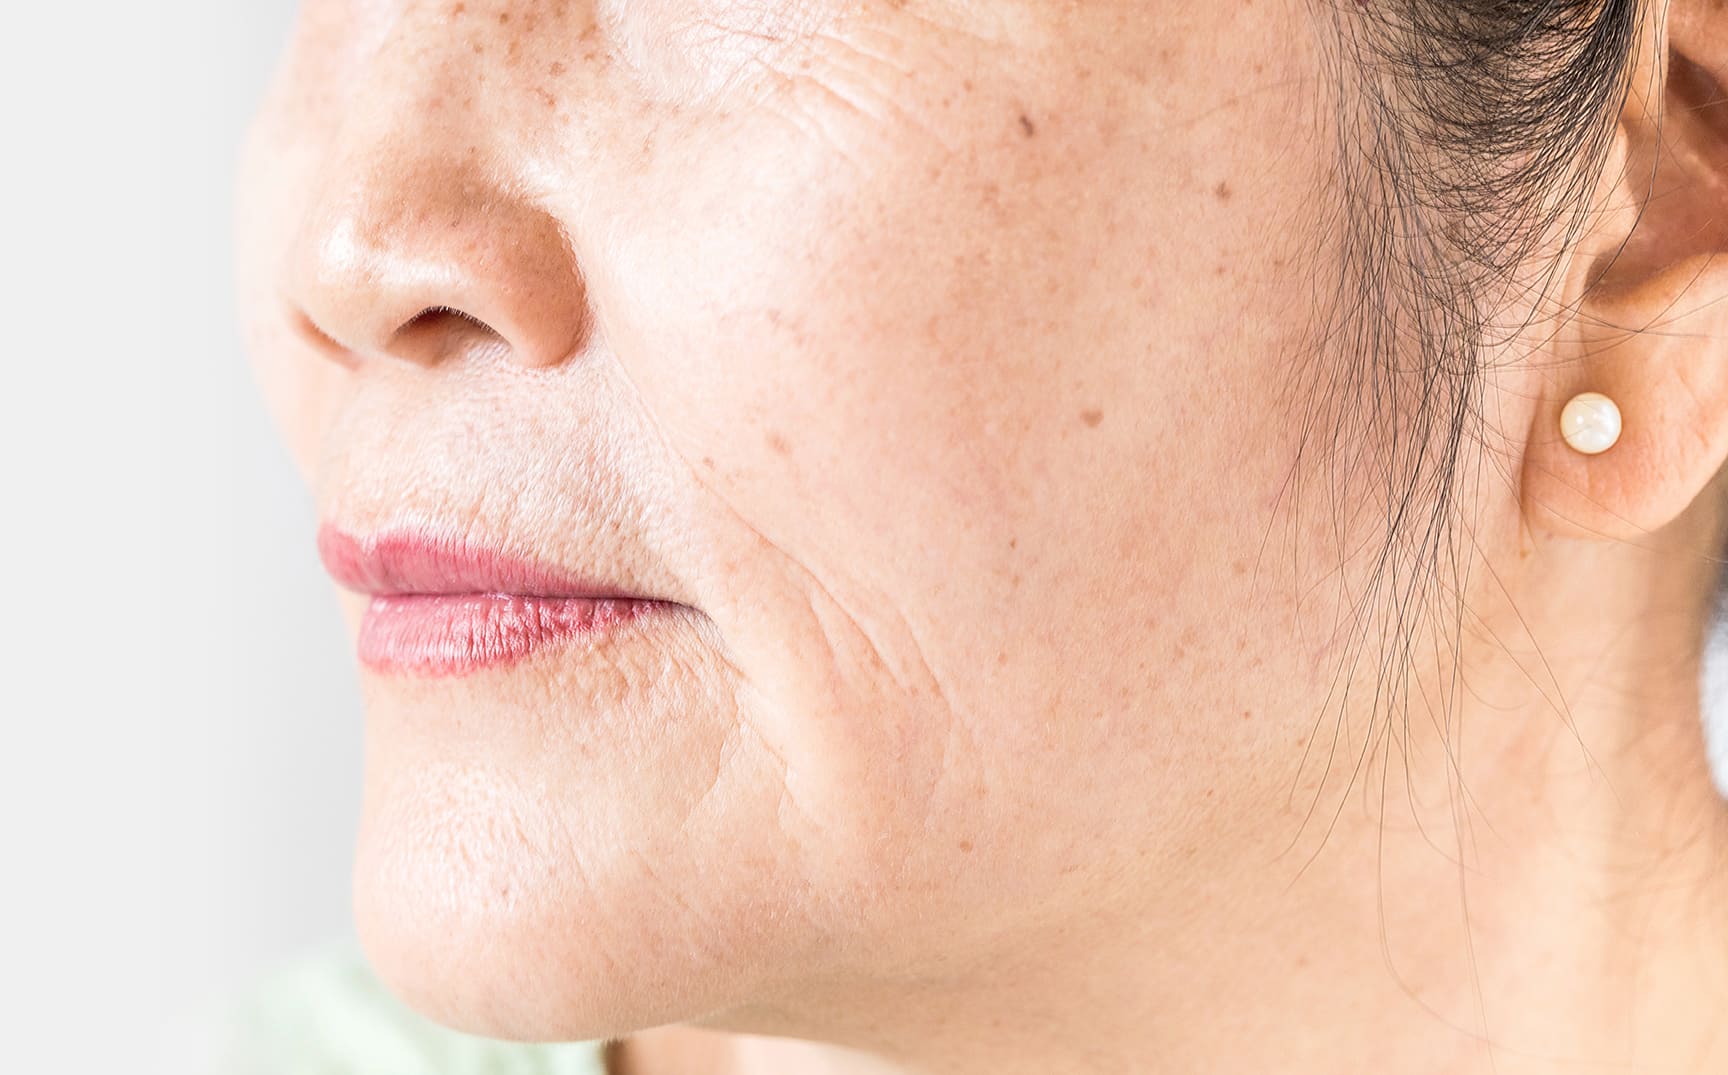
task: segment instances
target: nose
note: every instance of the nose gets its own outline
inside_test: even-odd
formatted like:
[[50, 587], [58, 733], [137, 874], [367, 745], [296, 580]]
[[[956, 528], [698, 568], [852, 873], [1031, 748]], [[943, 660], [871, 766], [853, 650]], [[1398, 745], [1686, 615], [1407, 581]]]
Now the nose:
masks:
[[450, 101], [463, 99], [432, 81], [424, 66], [381, 60], [356, 92], [368, 96], [362, 113], [336, 125], [302, 224], [290, 242], [283, 280], [290, 316], [317, 345], [347, 365], [385, 356], [427, 366], [449, 360], [500, 357], [529, 368], [554, 365], [577, 353], [584, 343], [588, 301], [573, 245], [559, 219], [521, 192], [527, 184], [511, 176], [509, 156], [488, 146], [488, 127], [497, 123], [477, 106], [454, 112]]

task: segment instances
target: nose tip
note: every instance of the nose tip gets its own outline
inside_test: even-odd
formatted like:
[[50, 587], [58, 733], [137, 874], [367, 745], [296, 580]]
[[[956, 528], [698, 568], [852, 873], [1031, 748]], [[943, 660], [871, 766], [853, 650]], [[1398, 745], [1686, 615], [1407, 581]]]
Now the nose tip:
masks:
[[587, 302], [573, 249], [559, 220], [528, 200], [488, 184], [464, 180], [434, 162], [422, 168], [372, 170], [363, 180], [344, 183], [341, 195], [315, 200], [292, 247], [286, 273], [287, 299], [301, 328], [326, 350], [349, 362], [386, 356], [427, 366], [460, 357], [502, 356], [522, 366], [543, 367], [557, 364], [580, 350], [585, 332]]

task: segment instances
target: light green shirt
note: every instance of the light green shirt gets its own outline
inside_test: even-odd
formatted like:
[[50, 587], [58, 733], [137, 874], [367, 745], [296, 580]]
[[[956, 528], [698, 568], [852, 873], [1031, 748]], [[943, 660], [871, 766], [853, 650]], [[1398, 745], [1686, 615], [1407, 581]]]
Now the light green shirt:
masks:
[[355, 947], [345, 947], [297, 962], [265, 981], [241, 1006], [231, 1028], [222, 1075], [604, 1075], [603, 1040], [557, 1045], [526, 1045], [491, 1041], [447, 1030], [412, 1012], [384, 989]]

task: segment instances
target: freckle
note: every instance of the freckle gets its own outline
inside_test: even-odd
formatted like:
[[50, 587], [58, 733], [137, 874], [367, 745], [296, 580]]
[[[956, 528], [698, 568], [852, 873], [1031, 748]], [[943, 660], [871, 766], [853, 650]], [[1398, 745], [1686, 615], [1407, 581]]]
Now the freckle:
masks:
[[1007, 664], [1009, 659], [1005, 650], [1001, 652], [999, 652], [997, 664], [1002, 667]]
[[558, 77], [564, 75], [566, 68], [562, 62], [554, 62], [550, 65], [549, 74], [553, 77]]
[[460, 16], [465, 14], [466, 8], [465, 3], [460, 3], [455, 4], [452, 10], [452, 16]]
[[1227, 273], [1227, 267], [1221, 263], [1220, 265], [1216, 266], [1214, 272], [1215, 276], [1220, 277], [1224, 277]]
[[1025, 138], [1034, 136], [1036, 129], [1034, 123], [1026, 114], [1022, 113], [1018, 118]]
[[510, 20], [510, 14], [507, 12], [501, 12], [498, 17], [498, 21], [500, 25], [507, 25]]
[[1252, 719], [1252, 711], [1243, 711], [1242, 716], [1243, 719], [1246, 720]]
[[964, 853], [968, 853], [972, 851], [973, 847], [973, 843], [968, 840], [961, 840], [958, 845], [960, 851]]
[[1227, 202], [1231, 200], [1234, 193], [1228, 182], [1220, 181], [1213, 191], [1216, 198], [1222, 202]]
[[1085, 410], [1081, 412], [1080, 417], [1082, 421], [1086, 426], [1094, 428], [1100, 425], [1103, 419], [1103, 414], [1102, 410], [1093, 408]]
[[770, 431], [767, 439], [770, 446], [775, 452], [783, 456], [790, 454], [790, 445], [782, 435], [776, 431]]
[[1238, 576], [1244, 575], [1248, 572], [1249, 568], [1247, 561], [1243, 560], [1238, 560], [1232, 563], [1233, 573]]
[[702, 464], [706, 467], [711, 469], [715, 467], [715, 462], [712, 457], [704, 457], [702, 460]]
[[483, 47], [480, 42], [476, 41], [471, 43], [471, 52], [476, 55], [479, 55], [483, 54]]
[[1012, 549], [1017, 549], [1017, 538], [1012, 538], [1009, 543], [1009, 547], [1012, 551]]
[[974, 89], [974, 82], [968, 78], [963, 81], [963, 90], [970, 91]]

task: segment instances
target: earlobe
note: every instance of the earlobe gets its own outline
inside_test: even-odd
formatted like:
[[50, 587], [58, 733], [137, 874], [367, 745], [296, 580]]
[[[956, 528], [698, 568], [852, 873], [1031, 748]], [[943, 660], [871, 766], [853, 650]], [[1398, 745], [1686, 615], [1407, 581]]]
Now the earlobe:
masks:
[[[1548, 531], [1626, 541], [1660, 529], [1681, 514], [1709, 484], [1728, 459], [1728, 253], [1710, 253], [1679, 261], [1637, 285], [1586, 297], [1576, 311], [1570, 341], [1555, 345], [1567, 351], [1553, 371], [1527, 437], [1522, 484], [1527, 517]], [[1611, 445], [1595, 452], [1601, 434], [1568, 437], [1567, 406], [1586, 393], [1611, 400], [1621, 426]], [[1574, 406], [1573, 423], [1606, 421], [1604, 408], [1585, 416]]]

